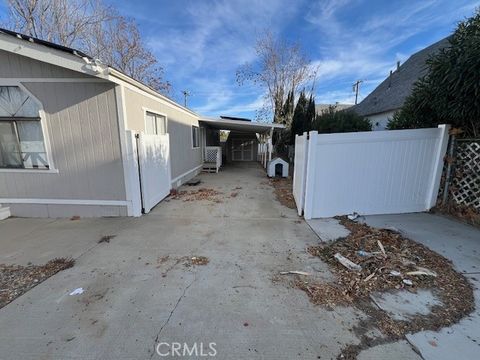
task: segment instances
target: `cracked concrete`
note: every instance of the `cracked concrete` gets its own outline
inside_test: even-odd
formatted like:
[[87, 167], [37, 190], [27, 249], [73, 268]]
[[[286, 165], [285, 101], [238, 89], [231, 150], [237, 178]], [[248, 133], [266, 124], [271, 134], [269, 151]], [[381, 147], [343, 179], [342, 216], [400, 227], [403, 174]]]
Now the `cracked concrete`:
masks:
[[[306, 247], [319, 241], [306, 222], [299, 221], [295, 210], [284, 207], [276, 199], [263, 170], [256, 163], [223, 169], [219, 174], [203, 174], [201, 187], [211, 187], [223, 193], [221, 203], [206, 201], [186, 202], [170, 199], [162, 202], [149, 215], [133, 219], [85, 219], [77, 220], [9, 219], [0, 223], [0, 262], [21, 263], [44, 263], [55, 256], [70, 256], [78, 258], [74, 267], [56, 274], [0, 310], [0, 356], [1, 360], [58, 359], [131, 359], [160, 358], [151, 347], [157, 341], [187, 343], [216, 343], [218, 359], [334, 359], [345, 345], [359, 342], [352, 329], [363, 315], [353, 308], [341, 308], [330, 311], [312, 305], [304, 292], [271, 281], [280, 271], [291, 270], [316, 271], [323, 279], [331, 276], [325, 264], [305, 252]], [[186, 267], [181, 263], [175, 263], [176, 259], [194, 255], [209, 257], [209, 265]], [[109, 243], [96, 244], [101, 235], [117, 234]], [[77, 297], [68, 295], [74, 288], [83, 287], [86, 291]], [[229, 195], [235, 189], [238, 195], [233, 198]]]

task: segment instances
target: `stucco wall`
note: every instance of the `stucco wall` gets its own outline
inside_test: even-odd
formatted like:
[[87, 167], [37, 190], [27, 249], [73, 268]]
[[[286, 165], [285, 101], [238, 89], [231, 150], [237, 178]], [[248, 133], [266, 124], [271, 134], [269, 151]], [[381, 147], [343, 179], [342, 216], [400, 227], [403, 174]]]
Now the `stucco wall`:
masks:
[[192, 172], [202, 164], [201, 148], [192, 148], [192, 125], [198, 126], [198, 118], [193, 114], [181, 108], [167, 102], [144, 95], [128, 88], [125, 88], [125, 101], [127, 121], [127, 128], [131, 130], [140, 131], [145, 131], [145, 111], [147, 110], [167, 116], [167, 131], [170, 136], [170, 148], [172, 181], [178, 178], [187, 173]]
[[393, 116], [395, 112], [394, 110], [382, 113], [368, 116], [367, 117], [370, 121], [372, 125], [372, 130], [377, 131], [381, 130], [385, 130], [388, 122]]

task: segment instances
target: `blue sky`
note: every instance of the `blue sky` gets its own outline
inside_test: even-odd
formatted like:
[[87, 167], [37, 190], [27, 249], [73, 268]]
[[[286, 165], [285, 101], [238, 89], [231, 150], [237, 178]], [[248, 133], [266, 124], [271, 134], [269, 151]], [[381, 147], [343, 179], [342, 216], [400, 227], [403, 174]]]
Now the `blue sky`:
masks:
[[472, 14], [480, 1], [464, 0], [303, 0], [170, 0], [106, 0], [123, 14], [135, 18], [147, 43], [165, 70], [166, 77], [174, 86], [173, 98], [182, 102], [181, 90], [191, 91], [188, 106], [204, 115], [214, 116], [223, 115], [255, 117], [255, 110], [262, 106], [264, 93], [255, 86], [238, 86], [234, 76], [238, 67], [246, 62], [255, 61], [254, 45], [256, 37], [267, 28], [279, 37], [300, 42], [311, 61], [321, 66], [316, 91], [316, 103], [353, 102], [352, 83], [359, 78], [363, 80], [360, 97], [364, 97], [395, 68], [397, 60], [404, 61], [413, 53], [451, 33], [457, 22]]

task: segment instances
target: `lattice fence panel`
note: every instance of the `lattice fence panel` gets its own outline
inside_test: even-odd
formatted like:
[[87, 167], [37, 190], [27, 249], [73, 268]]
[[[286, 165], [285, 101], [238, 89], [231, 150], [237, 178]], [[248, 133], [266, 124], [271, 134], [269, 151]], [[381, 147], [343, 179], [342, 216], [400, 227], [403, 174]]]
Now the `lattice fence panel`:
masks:
[[461, 205], [471, 206], [480, 211], [480, 140], [477, 141], [459, 141], [457, 145], [455, 167], [455, 172], [450, 190], [450, 196], [452, 200]]
[[219, 151], [219, 149], [217, 148], [207, 148], [206, 151], [205, 161], [207, 162], [211, 162], [216, 163], [217, 161], [217, 155]]

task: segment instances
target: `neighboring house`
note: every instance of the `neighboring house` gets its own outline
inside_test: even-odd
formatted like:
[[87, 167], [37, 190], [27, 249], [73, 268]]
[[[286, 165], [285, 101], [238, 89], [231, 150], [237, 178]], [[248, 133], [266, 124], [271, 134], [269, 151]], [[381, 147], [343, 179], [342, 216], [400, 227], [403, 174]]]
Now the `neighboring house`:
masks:
[[411, 93], [414, 82], [418, 79], [426, 74], [426, 62], [429, 57], [439, 51], [439, 50], [448, 46], [448, 38], [445, 38], [412, 55], [406, 62], [401, 65], [398, 64], [396, 70], [391, 72], [388, 78], [386, 79], [365, 98], [358, 104], [350, 109], [361, 115], [367, 117], [371, 122], [373, 126], [373, 130], [384, 130], [388, 122], [392, 117], [403, 105], [405, 100]]
[[9, 207], [12, 215], [33, 217], [108, 216], [140, 216], [142, 208], [146, 212], [168, 194], [170, 190], [186, 182], [202, 170], [205, 146], [216, 144], [220, 129], [241, 131], [245, 133], [262, 133], [266, 139], [277, 125], [248, 123], [238, 120], [206, 119], [117, 70], [96, 61], [82, 52], [5, 30], [0, 29], [0, 204]]
[[354, 105], [350, 104], [346, 104], [336, 103], [334, 104], [316, 104], [315, 109], [316, 107], [316, 113], [319, 115], [326, 111], [331, 107], [334, 107], [336, 111], [339, 111], [351, 108]]

